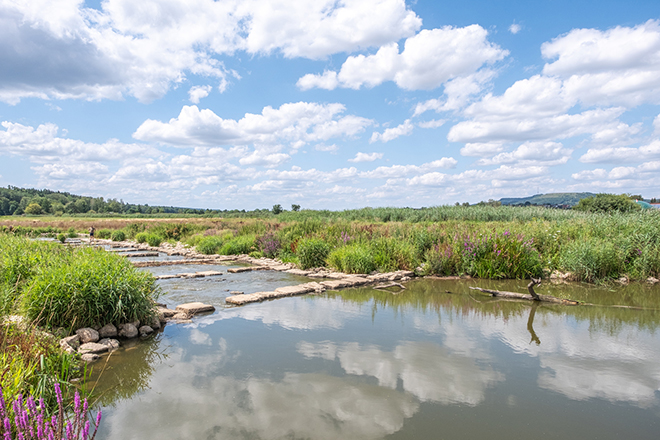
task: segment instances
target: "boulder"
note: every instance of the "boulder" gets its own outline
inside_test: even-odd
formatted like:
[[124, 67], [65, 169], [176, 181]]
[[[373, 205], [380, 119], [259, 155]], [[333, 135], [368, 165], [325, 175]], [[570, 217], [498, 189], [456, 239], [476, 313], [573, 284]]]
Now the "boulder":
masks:
[[137, 337], [138, 333], [138, 329], [137, 328], [134, 324], [130, 323], [126, 323], [124, 324], [120, 324], [119, 327], [118, 337], [129, 338], [133, 338]]
[[107, 345], [94, 342], [87, 342], [89, 343], [82, 344], [78, 350], [78, 353], [82, 354], [93, 353], [97, 354], [106, 352], [109, 348]]
[[112, 324], [111, 323], [104, 326], [100, 329], [98, 333], [100, 338], [113, 338], [117, 336], [118, 332], [117, 328]]
[[98, 360], [100, 356], [98, 354], [92, 353], [86, 353], [81, 356], [81, 360], [90, 363], [88, 362], [92, 362]]
[[109, 351], [111, 351], [119, 348], [119, 341], [115, 339], [105, 338], [100, 340], [99, 339], [98, 344], [99, 344], [107, 346]]
[[76, 330], [76, 334], [80, 337], [80, 342], [83, 344], [91, 342], [97, 342], [99, 339], [99, 333], [95, 330], [91, 328], [83, 328]]
[[146, 325], [147, 325], [153, 329], [155, 330], [160, 329], [161, 325], [161, 321], [159, 317], [159, 316], [154, 315], [149, 321]]
[[146, 336], [154, 332], [153, 328], [147, 325], [144, 325], [139, 328], [139, 332], [140, 336]]
[[74, 335], [72, 336], [66, 337], [61, 340], [72, 347], [76, 350], [77, 350], [80, 345], [80, 339], [79, 335]]
[[176, 307], [176, 313], [186, 313], [189, 317], [199, 313], [210, 312], [216, 311], [213, 305], [204, 304], [200, 302], [193, 302], [191, 303], [182, 304]]
[[63, 351], [64, 351], [69, 354], [74, 354], [76, 353], [76, 349], [75, 349], [70, 345], [63, 339], [62, 338], [59, 342], [59, 344]]

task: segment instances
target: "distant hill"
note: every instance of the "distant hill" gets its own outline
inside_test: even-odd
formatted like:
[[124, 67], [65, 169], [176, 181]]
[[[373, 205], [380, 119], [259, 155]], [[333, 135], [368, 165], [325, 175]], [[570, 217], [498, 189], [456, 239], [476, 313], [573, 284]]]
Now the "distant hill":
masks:
[[499, 201], [504, 205], [523, 205], [527, 203], [535, 205], [565, 205], [574, 206], [582, 199], [596, 195], [594, 193], [586, 192], [582, 193], [561, 193], [539, 194], [522, 198], [503, 198]]

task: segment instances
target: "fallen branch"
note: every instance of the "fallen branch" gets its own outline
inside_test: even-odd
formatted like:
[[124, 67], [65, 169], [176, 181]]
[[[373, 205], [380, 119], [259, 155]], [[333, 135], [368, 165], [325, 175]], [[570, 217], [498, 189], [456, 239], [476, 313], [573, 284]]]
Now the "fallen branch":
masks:
[[480, 291], [488, 294], [494, 297], [517, 299], [545, 302], [566, 305], [579, 305], [580, 302], [572, 300], [563, 299], [548, 295], [539, 295], [534, 292], [533, 286], [540, 284], [540, 280], [535, 280], [533, 278], [528, 287], [529, 294], [524, 294], [513, 292], [502, 291], [487, 289], [476, 287], [468, 287], [471, 289]]

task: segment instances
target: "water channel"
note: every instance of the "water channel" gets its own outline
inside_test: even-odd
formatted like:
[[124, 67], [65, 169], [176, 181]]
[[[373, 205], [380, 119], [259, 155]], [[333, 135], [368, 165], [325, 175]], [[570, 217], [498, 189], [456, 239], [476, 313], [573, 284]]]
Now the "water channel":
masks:
[[[95, 366], [90, 383], [103, 406], [103, 419], [97, 439], [449, 439], [658, 439], [660, 424], [660, 288], [639, 284], [622, 287], [600, 287], [581, 284], [559, 285], [544, 284], [536, 291], [594, 303], [602, 306], [560, 306], [498, 300], [467, 289], [471, 285], [525, 293], [525, 281], [414, 280], [399, 294], [364, 288], [293, 297], [238, 307], [223, 306], [229, 291], [253, 292], [307, 281], [285, 273], [264, 271], [195, 279], [160, 280], [164, 293], [160, 300], [171, 306], [194, 299], [215, 304], [217, 311], [187, 324], [169, 324], [152, 338], [127, 344]], [[156, 274], [200, 270], [186, 266], [149, 268]], [[640, 309], [605, 307], [614, 304], [632, 306]], [[204, 266], [202, 270], [223, 270], [227, 268]]]

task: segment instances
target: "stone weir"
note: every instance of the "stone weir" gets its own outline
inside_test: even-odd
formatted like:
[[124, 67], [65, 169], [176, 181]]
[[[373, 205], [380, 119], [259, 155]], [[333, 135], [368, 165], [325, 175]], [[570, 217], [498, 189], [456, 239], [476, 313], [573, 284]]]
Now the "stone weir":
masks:
[[370, 275], [352, 275], [322, 270], [314, 271], [306, 271], [298, 269], [289, 269], [284, 272], [315, 278], [328, 278], [328, 280], [317, 282], [312, 282], [291, 286], [282, 287], [278, 288], [273, 291], [259, 292], [248, 294], [230, 296], [225, 299], [226, 304], [239, 305], [290, 296], [299, 295], [315, 292], [318, 293], [331, 289], [333, 290], [345, 288], [376, 284], [388, 281], [407, 281], [415, 274], [411, 271], [399, 271], [388, 273], [382, 273]]

